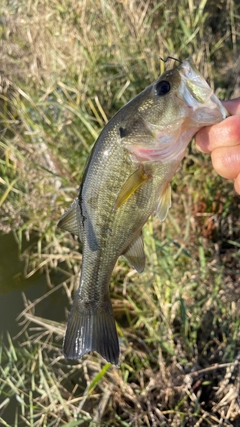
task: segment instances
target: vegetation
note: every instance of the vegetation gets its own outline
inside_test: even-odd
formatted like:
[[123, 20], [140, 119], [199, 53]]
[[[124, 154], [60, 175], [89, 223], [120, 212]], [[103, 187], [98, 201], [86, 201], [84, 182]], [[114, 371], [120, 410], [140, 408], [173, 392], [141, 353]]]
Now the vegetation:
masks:
[[[14, 426], [66, 426], [142, 426], [239, 426], [240, 422], [240, 287], [239, 272], [240, 241], [239, 198], [234, 192], [232, 184], [221, 179], [212, 169], [210, 158], [197, 152], [193, 142], [173, 182], [173, 207], [167, 219], [161, 226], [156, 218], [150, 219], [144, 230], [147, 264], [145, 272], [139, 275], [120, 259], [114, 271], [111, 283], [111, 294], [121, 347], [121, 365], [116, 369], [96, 355], [89, 355], [77, 364], [69, 365], [62, 356], [61, 347], [65, 325], [37, 317], [34, 310], [39, 301], [25, 301], [26, 308], [19, 320], [22, 324], [22, 334], [16, 341], [8, 334], [8, 344], [0, 343], [0, 424], [10, 426], [5, 411], [9, 404], [14, 408]], [[239, 96], [240, 9], [238, 0], [175, 0], [169, 1], [146, 0], [79, 0], [39, 0], [24, 2], [2, 0], [0, 28], [1, 35], [0, 164], [0, 226], [3, 233], [14, 232], [21, 250], [23, 239], [30, 239], [29, 247], [21, 253], [26, 265], [25, 273], [28, 277], [40, 270], [46, 274], [49, 290], [45, 298], [55, 292], [50, 273], [63, 273], [64, 280], [58, 285], [66, 292], [70, 305], [78, 283], [81, 258], [78, 242], [68, 234], [56, 229], [56, 223], [76, 195], [86, 158], [100, 130], [116, 111], [151, 82], [163, 71], [164, 65], [158, 58], [170, 55], [182, 58], [191, 57], [221, 99]]]

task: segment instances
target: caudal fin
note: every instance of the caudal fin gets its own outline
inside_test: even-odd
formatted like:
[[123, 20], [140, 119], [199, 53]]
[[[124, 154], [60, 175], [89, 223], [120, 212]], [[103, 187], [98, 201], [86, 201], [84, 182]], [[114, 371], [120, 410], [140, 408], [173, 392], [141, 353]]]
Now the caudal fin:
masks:
[[78, 296], [76, 296], [68, 321], [67, 327], [64, 340], [63, 349], [64, 356], [68, 359], [79, 359], [86, 353], [93, 351], [97, 352], [107, 361], [117, 366], [119, 357], [119, 344], [114, 317], [110, 300], [97, 307], [92, 308], [83, 303], [78, 300]]

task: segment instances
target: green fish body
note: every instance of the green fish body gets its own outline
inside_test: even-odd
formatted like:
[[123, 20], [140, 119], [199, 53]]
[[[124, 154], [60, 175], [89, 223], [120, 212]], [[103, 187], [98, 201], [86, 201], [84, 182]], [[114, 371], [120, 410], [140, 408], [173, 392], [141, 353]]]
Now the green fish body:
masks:
[[170, 182], [184, 156], [187, 145], [193, 136], [201, 127], [219, 122], [226, 117], [226, 111], [207, 83], [189, 61], [185, 61], [177, 67], [166, 72], [141, 93], [122, 108], [106, 125], [95, 144], [86, 165], [78, 196], [59, 222], [60, 227], [78, 235], [83, 245], [82, 269], [79, 289], [76, 294], [69, 317], [64, 342], [63, 351], [66, 359], [78, 359], [90, 351], [97, 351], [105, 360], [118, 365], [119, 353], [119, 344], [109, 292], [109, 285], [111, 274], [119, 256], [123, 255], [138, 272], [143, 272], [145, 264], [144, 247], [142, 237], [142, 228], [151, 214], [156, 211], [160, 221], [164, 220], [171, 205], [171, 197]]

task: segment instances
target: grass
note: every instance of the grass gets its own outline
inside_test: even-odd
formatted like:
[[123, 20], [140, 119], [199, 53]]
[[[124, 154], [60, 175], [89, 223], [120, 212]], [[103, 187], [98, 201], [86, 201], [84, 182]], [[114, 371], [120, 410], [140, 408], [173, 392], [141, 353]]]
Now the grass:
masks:
[[[85, 357], [79, 364], [70, 365], [62, 358], [61, 347], [65, 325], [38, 317], [35, 313], [39, 301], [25, 301], [26, 308], [21, 318], [22, 334], [15, 340], [9, 334], [7, 343], [0, 342], [0, 423], [9, 427], [7, 409], [11, 407], [14, 419], [10, 426], [92, 426], [239, 426], [240, 364], [239, 267], [240, 243], [239, 197], [234, 194], [233, 186], [216, 175], [207, 156], [197, 153], [193, 143], [173, 181], [173, 207], [166, 221], [161, 226], [156, 218], [151, 218], [143, 230], [148, 264], [140, 276], [121, 259], [116, 266], [111, 281], [111, 294], [121, 347], [121, 363], [119, 369], [106, 364], [96, 355]], [[64, 290], [69, 301], [69, 309], [78, 280], [81, 261], [78, 242], [56, 228], [57, 221], [76, 195], [86, 158], [100, 130], [116, 111], [158, 76], [165, 66], [158, 58], [170, 55], [182, 58], [190, 56], [221, 99], [239, 96], [240, 10], [237, 1], [146, 1], [51, 1], [38, 0], [25, 2], [3, 2], [1, 24], [1, 68], [0, 125], [1, 129], [0, 152], [0, 222], [2, 232], [14, 231], [25, 265], [25, 276], [29, 277], [39, 270], [45, 275], [50, 290], [41, 298], [48, 298], [55, 293], [50, 273], [63, 273], [65, 279], [57, 286]], [[29, 246], [23, 250], [24, 239], [29, 239]]]

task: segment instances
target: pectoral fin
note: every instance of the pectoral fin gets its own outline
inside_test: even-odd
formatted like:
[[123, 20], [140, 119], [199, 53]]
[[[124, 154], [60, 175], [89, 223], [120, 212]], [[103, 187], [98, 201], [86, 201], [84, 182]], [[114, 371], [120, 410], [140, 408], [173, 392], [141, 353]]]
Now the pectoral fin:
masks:
[[130, 264], [131, 265], [140, 273], [144, 271], [145, 265], [145, 260], [144, 245], [141, 233], [130, 245], [124, 253], [123, 255]]
[[169, 183], [165, 186], [165, 187], [160, 197], [156, 212], [156, 213], [158, 217], [161, 222], [165, 220], [167, 216], [169, 210], [171, 206], [171, 187]]
[[60, 228], [73, 234], [78, 236], [81, 241], [81, 228], [80, 230], [81, 222], [81, 216], [78, 198], [76, 198], [69, 209], [65, 212], [59, 221], [57, 225]]
[[115, 211], [127, 201], [136, 191], [143, 183], [151, 178], [151, 175], [145, 173], [143, 167], [139, 167], [127, 180], [123, 186], [118, 196], [115, 204], [114, 211]]

